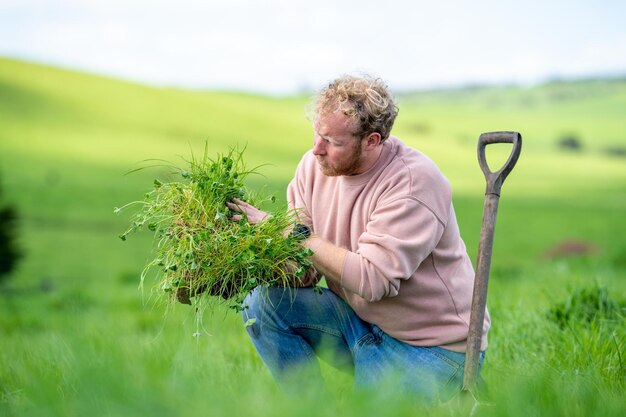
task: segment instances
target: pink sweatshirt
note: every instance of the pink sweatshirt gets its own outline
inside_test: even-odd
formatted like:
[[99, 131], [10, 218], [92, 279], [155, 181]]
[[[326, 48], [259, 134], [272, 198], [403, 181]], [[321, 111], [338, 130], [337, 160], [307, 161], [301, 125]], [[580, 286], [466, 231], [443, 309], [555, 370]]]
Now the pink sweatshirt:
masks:
[[[288, 188], [287, 195], [290, 208], [298, 210], [300, 221], [310, 225], [315, 234], [349, 251], [344, 262], [340, 286], [329, 281], [329, 288], [345, 300], [363, 320], [378, 326], [387, 334], [408, 344], [419, 346], [438, 346], [460, 352], [466, 350], [474, 271], [460, 234], [451, 200], [451, 189], [448, 181], [428, 157], [392, 136], [385, 141], [380, 157], [371, 169], [359, 175], [332, 177], [322, 174], [311, 150], [304, 155]], [[483, 328], [482, 351], [486, 348], [490, 318], [486, 312]]]

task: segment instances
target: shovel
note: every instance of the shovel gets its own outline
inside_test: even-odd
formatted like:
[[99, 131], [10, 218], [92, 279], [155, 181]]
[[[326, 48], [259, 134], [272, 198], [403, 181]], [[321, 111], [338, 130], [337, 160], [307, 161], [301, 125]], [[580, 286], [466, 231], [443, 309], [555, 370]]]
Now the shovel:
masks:
[[[476, 398], [478, 367], [483, 330], [483, 325], [486, 307], [486, 302], [493, 244], [494, 233], [497, 211], [502, 184], [515, 165], [520, 155], [522, 140], [520, 133], [509, 131], [482, 133], [478, 141], [478, 160], [486, 180], [486, 189], [476, 271], [471, 308], [468, 338], [462, 392], [470, 392]], [[486, 160], [485, 149], [487, 145], [496, 143], [509, 143], [513, 144], [511, 154], [502, 168], [495, 173], [490, 170]]]

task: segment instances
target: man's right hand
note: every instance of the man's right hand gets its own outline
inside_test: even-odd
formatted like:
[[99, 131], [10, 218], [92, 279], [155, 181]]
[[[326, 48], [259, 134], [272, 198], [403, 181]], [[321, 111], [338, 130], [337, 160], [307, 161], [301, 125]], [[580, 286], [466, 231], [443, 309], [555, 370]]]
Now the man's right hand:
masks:
[[254, 224], [258, 223], [266, 219], [271, 216], [269, 214], [261, 210], [242, 200], [234, 198], [232, 202], [227, 202], [226, 205], [233, 211], [242, 214], [234, 214], [231, 218], [235, 221], [239, 221], [245, 216], [249, 223]]
[[302, 277], [297, 277], [296, 272], [299, 267], [295, 263], [291, 262], [285, 266], [284, 270], [287, 275], [291, 277], [289, 285], [291, 287], [297, 288], [310, 287], [315, 285], [321, 280], [321, 276], [316, 269], [312, 266], [307, 269]]

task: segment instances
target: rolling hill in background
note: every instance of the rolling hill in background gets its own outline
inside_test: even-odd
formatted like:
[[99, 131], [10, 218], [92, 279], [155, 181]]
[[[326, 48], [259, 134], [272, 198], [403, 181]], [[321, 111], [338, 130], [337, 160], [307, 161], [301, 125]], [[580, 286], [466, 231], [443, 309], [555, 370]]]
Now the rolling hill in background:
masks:
[[[285, 187], [299, 159], [311, 144], [310, 124], [305, 115], [309, 97], [265, 97], [240, 93], [155, 88], [73, 71], [8, 59], [0, 59], [0, 175], [6, 198], [18, 206], [25, 231], [24, 246], [33, 254], [49, 249], [51, 243], [40, 239], [47, 234], [62, 236], [70, 234], [112, 237], [124, 227], [124, 219], [110, 215], [113, 207], [140, 198], [157, 175], [167, 176], [171, 170], [161, 166], [125, 176], [126, 172], [149, 163], [146, 159], [162, 159], [182, 165], [192, 152], [200, 153], [206, 144], [215, 155], [231, 146], [245, 146], [248, 166], [263, 165], [260, 176], [252, 177], [251, 186], [265, 185], [282, 201]], [[499, 227], [506, 236], [500, 243], [503, 259], [519, 258], [508, 252], [521, 247], [532, 259], [551, 244], [568, 236], [599, 241], [615, 227], [606, 222], [614, 211], [626, 207], [626, 159], [618, 155], [626, 146], [626, 83], [624, 79], [548, 83], [532, 87], [507, 86], [419, 92], [399, 94], [400, 115], [393, 133], [433, 158], [452, 182], [459, 218], [473, 252], [480, 223], [484, 179], [476, 161], [475, 145], [480, 132], [499, 130], [518, 130], [524, 136], [523, 156], [502, 190], [505, 197]], [[495, 169], [505, 160], [509, 149], [487, 150]], [[574, 140], [576, 147], [563, 147], [558, 144], [565, 139]], [[530, 229], [521, 230], [512, 223], [530, 223]], [[531, 243], [525, 236], [533, 227], [537, 229]], [[35, 257], [40, 260], [51, 256], [46, 252]], [[563, 216], [563, 211], [574, 212], [574, 217]]]

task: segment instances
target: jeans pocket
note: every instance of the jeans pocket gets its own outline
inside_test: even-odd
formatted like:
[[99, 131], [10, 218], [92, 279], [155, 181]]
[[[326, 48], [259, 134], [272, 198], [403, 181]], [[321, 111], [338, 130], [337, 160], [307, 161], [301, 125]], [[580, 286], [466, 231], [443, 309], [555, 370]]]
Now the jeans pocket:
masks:
[[437, 347], [429, 347], [428, 351], [439, 359], [441, 365], [445, 364], [445, 366], [439, 366], [439, 375], [438, 375], [440, 383], [439, 395], [439, 399], [444, 401], [452, 396], [457, 391], [461, 388], [463, 380], [463, 374], [465, 358], [464, 354], [447, 350]]
[[464, 367], [465, 359], [465, 354], [448, 350], [438, 347], [427, 347], [426, 349], [432, 354], [436, 356], [440, 359], [448, 363], [452, 366], [457, 369]]

